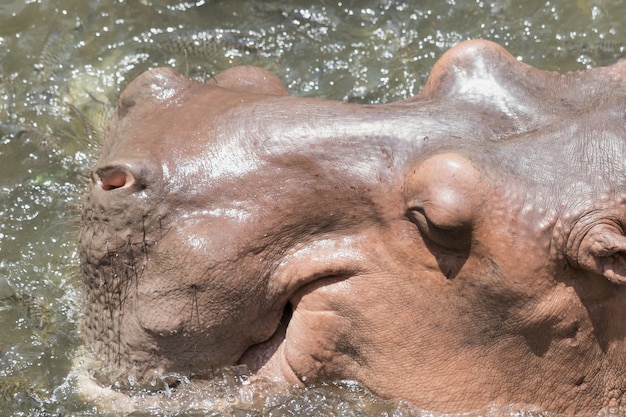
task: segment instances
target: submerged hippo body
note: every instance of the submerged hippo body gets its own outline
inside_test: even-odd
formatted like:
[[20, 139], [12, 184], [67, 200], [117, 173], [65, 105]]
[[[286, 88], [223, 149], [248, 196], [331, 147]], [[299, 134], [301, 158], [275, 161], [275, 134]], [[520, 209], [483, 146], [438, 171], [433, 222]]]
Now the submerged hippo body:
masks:
[[202, 85], [165, 68], [148, 71], [131, 83], [121, 96], [84, 201], [79, 245], [85, 284], [84, 337], [88, 346], [114, 370], [111, 374], [138, 383], [169, 373], [194, 374], [225, 365], [246, 364], [255, 376], [286, 384], [353, 379], [385, 398], [404, 399], [429, 411], [460, 412], [496, 404], [529, 404], [554, 412], [579, 413], [626, 405], [626, 236], [626, 63], [565, 75], [532, 69], [490, 42], [472, 41], [458, 45], [440, 59], [421, 95], [400, 102], [373, 106], [291, 97], [275, 77], [258, 68], [234, 67]]

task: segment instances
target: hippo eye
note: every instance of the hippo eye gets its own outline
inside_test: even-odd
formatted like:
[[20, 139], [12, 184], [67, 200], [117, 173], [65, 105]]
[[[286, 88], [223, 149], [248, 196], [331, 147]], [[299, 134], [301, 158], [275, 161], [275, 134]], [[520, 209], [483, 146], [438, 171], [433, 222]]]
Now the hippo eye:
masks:
[[417, 207], [410, 210], [407, 217], [415, 224], [423, 237], [428, 241], [446, 249], [458, 251], [464, 251], [468, 250], [471, 242], [471, 231], [469, 227], [463, 226], [446, 226], [440, 225], [432, 221], [427, 214], [425, 209], [421, 207]]
[[92, 178], [94, 182], [100, 186], [103, 190], [108, 191], [129, 186], [134, 183], [134, 177], [128, 170], [122, 167], [104, 167], [106, 168], [101, 168], [92, 173]]

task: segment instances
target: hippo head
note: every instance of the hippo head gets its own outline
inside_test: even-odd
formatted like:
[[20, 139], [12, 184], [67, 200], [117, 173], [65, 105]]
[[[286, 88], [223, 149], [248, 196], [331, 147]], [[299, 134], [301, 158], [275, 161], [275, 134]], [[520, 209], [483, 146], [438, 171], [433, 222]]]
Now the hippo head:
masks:
[[626, 405], [626, 289], [626, 95], [626, 62], [578, 73], [562, 74], [540, 71], [519, 62], [496, 44], [471, 40], [452, 49], [438, 61], [422, 93], [405, 101], [382, 105], [361, 105], [291, 97], [277, 78], [259, 68], [235, 67], [201, 84], [167, 69], [153, 69], [136, 78], [122, 94], [83, 203], [79, 245], [85, 286], [84, 336], [87, 346], [113, 370], [111, 374], [140, 384], [160, 374], [202, 375], [205, 370], [231, 365], [247, 365], [253, 376], [291, 385], [331, 380], [356, 380], [384, 398], [404, 399], [426, 409], [453, 413], [497, 403], [529, 403], [554, 412], [583, 412]]

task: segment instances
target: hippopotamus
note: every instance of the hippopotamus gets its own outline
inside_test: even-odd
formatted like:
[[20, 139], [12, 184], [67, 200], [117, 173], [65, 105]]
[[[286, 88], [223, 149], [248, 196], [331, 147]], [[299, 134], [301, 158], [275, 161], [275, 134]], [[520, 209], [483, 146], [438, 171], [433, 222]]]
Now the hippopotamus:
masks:
[[262, 380], [278, 386], [304, 386], [325, 381], [354, 380], [384, 399], [403, 400], [423, 409], [452, 414], [499, 404], [524, 404], [555, 413], [586, 413], [626, 406], [626, 93], [626, 60], [611, 66], [564, 74], [540, 70], [525, 64], [494, 43], [478, 40], [455, 45], [438, 60], [419, 95], [389, 104], [368, 105], [291, 96], [277, 76], [255, 66], [232, 67], [201, 84], [165, 67], [148, 70], [129, 84], [121, 94], [82, 203], [79, 248], [84, 286], [83, 338], [88, 349], [112, 370], [100, 382], [123, 379], [138, 387], [150, 386], [157, 376], [180, 375], [201, 378], [207, 369], [247, 365], [252, 383]]

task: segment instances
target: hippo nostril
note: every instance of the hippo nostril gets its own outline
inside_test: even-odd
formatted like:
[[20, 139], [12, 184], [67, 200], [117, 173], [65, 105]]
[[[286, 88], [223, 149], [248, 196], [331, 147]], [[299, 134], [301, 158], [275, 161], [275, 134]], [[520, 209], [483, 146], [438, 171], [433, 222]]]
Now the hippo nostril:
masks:
[[96, 170], [93, 174], [93, 179], [95, 183], [99, 185], [103, 190], [107, 191], [125, 187], [132, 185], [134, 182], [134, 177], [128, 170], [122, 167], [107, 167]]

